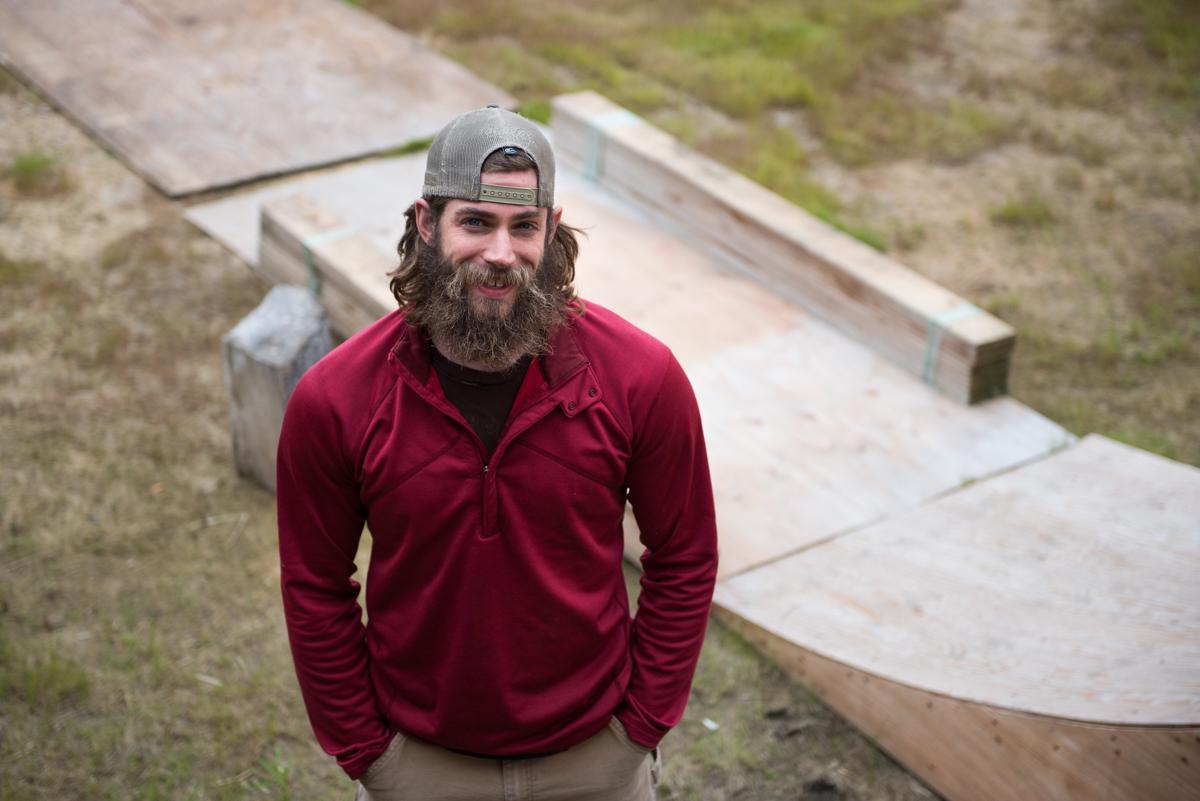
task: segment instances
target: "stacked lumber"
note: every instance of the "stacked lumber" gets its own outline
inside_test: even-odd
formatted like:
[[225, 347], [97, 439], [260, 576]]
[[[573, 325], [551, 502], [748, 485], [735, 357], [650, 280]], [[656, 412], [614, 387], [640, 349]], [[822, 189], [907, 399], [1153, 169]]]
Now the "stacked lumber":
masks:
[[388, 287], [387, 275], [395, 266], [395, 261], [364, 235], [306, 195], [298, 194], [265, 202], [261, 209], [258, 269], [271, 281], [308, 287], [324, 307], [335, 333], [347, 337], [394, 309], [396, 305]]
[[556, 150], [563, 159], [578, 164], [588, 178], [654, 212], [689, 238], [714, 250], [774, 289], [962, 403], [972, 403], [1004, 393], [1015, 336], [1012, 327], [908, 268], [809, 215], [789, 201], [684, 146], [674, 138], [594, 92], [582, 92], [554, 98], [553, 128]]

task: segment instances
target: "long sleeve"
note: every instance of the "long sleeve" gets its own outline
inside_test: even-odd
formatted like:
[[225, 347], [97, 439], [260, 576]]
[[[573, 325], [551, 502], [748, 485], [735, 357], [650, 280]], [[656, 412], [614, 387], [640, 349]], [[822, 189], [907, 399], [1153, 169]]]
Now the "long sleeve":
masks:
[[392, 734], [378, 709], [369, 673], [369, 655], [357, 597], [359, 586], [351, 577], [355, 569], [354, 558], [365, 521], [353, 467], [345, 452], [345, 436], [325, 388], [311, 372], [298, 384], [285, 413], [277, 459], [277, 500], [283, 607], [298, 680], [316, 738], [351, 777], [359, 777], [385, 748]]
[[628, 472], [629, 497], [644, 545], [642, 587], [632, 635], [633, 672], [625, 699], [616, 713], [633, 740], [652, 748], [681, 719], [705, 634], [717, 568], [717, 539], [711, 483], [699, 414], [692, 388], [677, 361], [671, 356], [660, 387], [635, 425], [633, 455]]

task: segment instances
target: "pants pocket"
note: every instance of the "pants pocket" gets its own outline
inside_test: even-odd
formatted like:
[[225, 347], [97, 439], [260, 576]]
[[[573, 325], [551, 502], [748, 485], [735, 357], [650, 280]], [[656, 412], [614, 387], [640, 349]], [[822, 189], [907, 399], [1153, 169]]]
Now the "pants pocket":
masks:
[[642, 755], [648, 754], [651, 750], [637, 743], [630, 738], [627, 731], [622, 723], [616, 716], [612, 716], [609, 723], [609, 728], [620, 742], [636, 752]]
[[384, 752], [380, 754], [359, 780], [359, 791], [356, 797], [357, 801], [368, 801], [381, 795], [393, 784], [395, 778], [391, 776], [399, 760], [399, 754], [403, 747], [405, 739], [402, 734], [396, 732]]

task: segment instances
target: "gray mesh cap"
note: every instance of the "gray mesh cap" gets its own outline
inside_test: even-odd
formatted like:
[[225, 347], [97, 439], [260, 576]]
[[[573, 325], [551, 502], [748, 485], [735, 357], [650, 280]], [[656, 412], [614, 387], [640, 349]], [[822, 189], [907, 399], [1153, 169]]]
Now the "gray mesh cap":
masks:
[[[437, 135], [429, 148], [422, 194], [426, 197], [432, 196], [553, 207], [555, 166], [553, 153], [549, 143], [536, 124], [510, 111], [491, 105], [461, 115], [450, 122]], [[515, 147], [526, 152], [537, 164], [538, 184], [537, 192], [481, 184], [480, 174], [483, 163], [490, 154], [506, 147]]]

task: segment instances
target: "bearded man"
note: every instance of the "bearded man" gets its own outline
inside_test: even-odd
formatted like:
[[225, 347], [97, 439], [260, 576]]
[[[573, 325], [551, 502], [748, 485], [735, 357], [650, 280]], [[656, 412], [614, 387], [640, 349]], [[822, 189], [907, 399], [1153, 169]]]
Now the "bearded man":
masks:
[[[443, 128], [430, 147], [422, 196], [409, 209], [391, 287], [400, 308], [346, 341], [304, 375], [288, 405], [278, 453], [278, 511], [284, 609], [299, 683], [317, 740], [358, 783], [359, 800], [513, 799], [641, 801], [655, 797], [659, 741], [682, 716], [707, 622], [716, 570], [715, 517], [699, 414], [687, 379], [668, 348], [606, 309], [577, 298], [572, 287], [578, 243], [554, 203], [555, 157], [539, 128], [517, 115], [493, 106], [462, 115]], [[641, 595], [632, 620], [622, 573], [623, 511], [629, 501], [645, 547]], [[368, 621], [363, 624], [353, 563], [364, 523], [373, 535], [365, 596]]]

